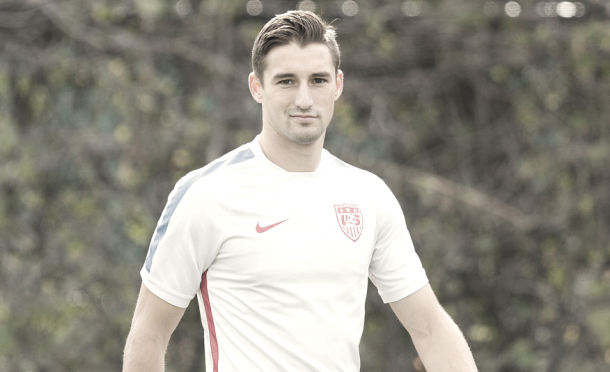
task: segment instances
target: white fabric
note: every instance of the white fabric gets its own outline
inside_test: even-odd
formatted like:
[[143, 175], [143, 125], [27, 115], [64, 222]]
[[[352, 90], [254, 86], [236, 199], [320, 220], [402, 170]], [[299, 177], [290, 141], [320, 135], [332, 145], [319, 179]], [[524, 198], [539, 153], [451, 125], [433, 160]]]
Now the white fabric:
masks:
[[[375, 175], [345, 164], [324, 150], [321, 163], [316, 171], [304, 173], [287, 172], [270, 162], [264, 155], [256, 139], [201, 169], [191, 173], [178, 182], [161, 217], [141, 273], [145, 285], [156, 295], [175, 306], [186, 307], [197, 293], [205, 332], [207, 371], [233, 372], [254, 371], [359, 371], [360, 361], [358, 347], [363, 330], [367, 277], [375, 284], [384, 302], [397, 301], [422, 288], [428, 281], [410, 238], [400, 206], [388, 187]], [[263, 228], [278, 224], [261, 233], [257, 233], [257, 225]], [[210, 313], [206, 314], [204, 300], [207, 296]], [[202, 284], [202, 276], [206, 271], [206, 283]]]

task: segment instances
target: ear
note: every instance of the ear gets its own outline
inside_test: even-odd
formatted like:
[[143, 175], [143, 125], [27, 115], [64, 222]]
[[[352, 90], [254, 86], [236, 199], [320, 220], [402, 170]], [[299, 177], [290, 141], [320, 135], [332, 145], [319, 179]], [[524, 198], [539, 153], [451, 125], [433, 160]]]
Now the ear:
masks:
[[255, 101], [259, 103], [262, 103], [263, 95], [263, 88], [262, 84], [260, 80], [254, 73], [255, 72], [251, 72], [248, 77], [248, 84], [250, 92]]
[[336, 83], [336, 87], [334, 97], [335, 102], [341, 95], [343, 90], [343, 84], [344, 76], [343, 71], [339, 69], [337, 72]]

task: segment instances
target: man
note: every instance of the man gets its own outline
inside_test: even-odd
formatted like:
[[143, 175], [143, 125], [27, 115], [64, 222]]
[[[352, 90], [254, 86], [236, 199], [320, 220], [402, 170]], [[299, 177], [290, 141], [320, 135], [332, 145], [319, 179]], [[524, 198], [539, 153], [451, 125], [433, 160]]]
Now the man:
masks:
[[293, 371], [358, 371], [360, 367], [358, 347], [364, 324], [364, 307], [368, 277], [375, 283], [383, 300], [390, 305], [411, 336], [428, 371], [476, 371], [474, 360], [462, 334], [437, 301], [414, 249], [398, 202], [383, 182], [374, 175], [345, 164], [323, 149], [325, 134], [333, 113], [334, 103], [343, 91], [343, 74], [339, 69], [340, 55], [333, 28], [312, 13], [297, 11], [279, 15], [266, 24], [255, 41], [252, 54], [253, 70], [248, 79], [251, 95], [262, 107], [262, 131], [257, 138], [180, 180], [171, 194], [157, 226], [141, 273], [143, 281], [125, 351], [124, 371], [162, 371], [168, 341], [191, 299], [197, 294], [204, 326], [206, 370], [210, 372]]

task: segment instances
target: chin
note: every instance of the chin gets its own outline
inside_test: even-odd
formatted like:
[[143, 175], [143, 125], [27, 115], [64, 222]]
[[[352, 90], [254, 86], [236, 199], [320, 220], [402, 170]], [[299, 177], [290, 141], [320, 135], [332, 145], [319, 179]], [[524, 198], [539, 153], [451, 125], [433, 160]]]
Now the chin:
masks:
[[301, 145], [310, 145], [320, 140], [323, 136], [324, 132], [319, 132], [315, 131], [317, 132], [294, 133], [291, 137], [292, 141]]

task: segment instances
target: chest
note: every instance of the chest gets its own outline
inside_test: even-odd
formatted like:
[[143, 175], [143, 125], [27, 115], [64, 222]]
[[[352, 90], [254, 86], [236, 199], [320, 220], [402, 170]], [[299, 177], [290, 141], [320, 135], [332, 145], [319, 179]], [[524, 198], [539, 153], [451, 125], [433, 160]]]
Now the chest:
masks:
[[270, 184], [253, 184], [241, 189], [234, 200], [221, 247], [213, 265], [227, 272], [235, 282], [262, 286], [305, 281], [313, 287], [332, 281], [342, 281], [348, 286], [352, 283], [366, 281], [368, 269], [374, 246], [376, 218], [374, 207], [362, 191], [345, 183], [322, 184], [316, 180], [301, 180], [297, 182]]

